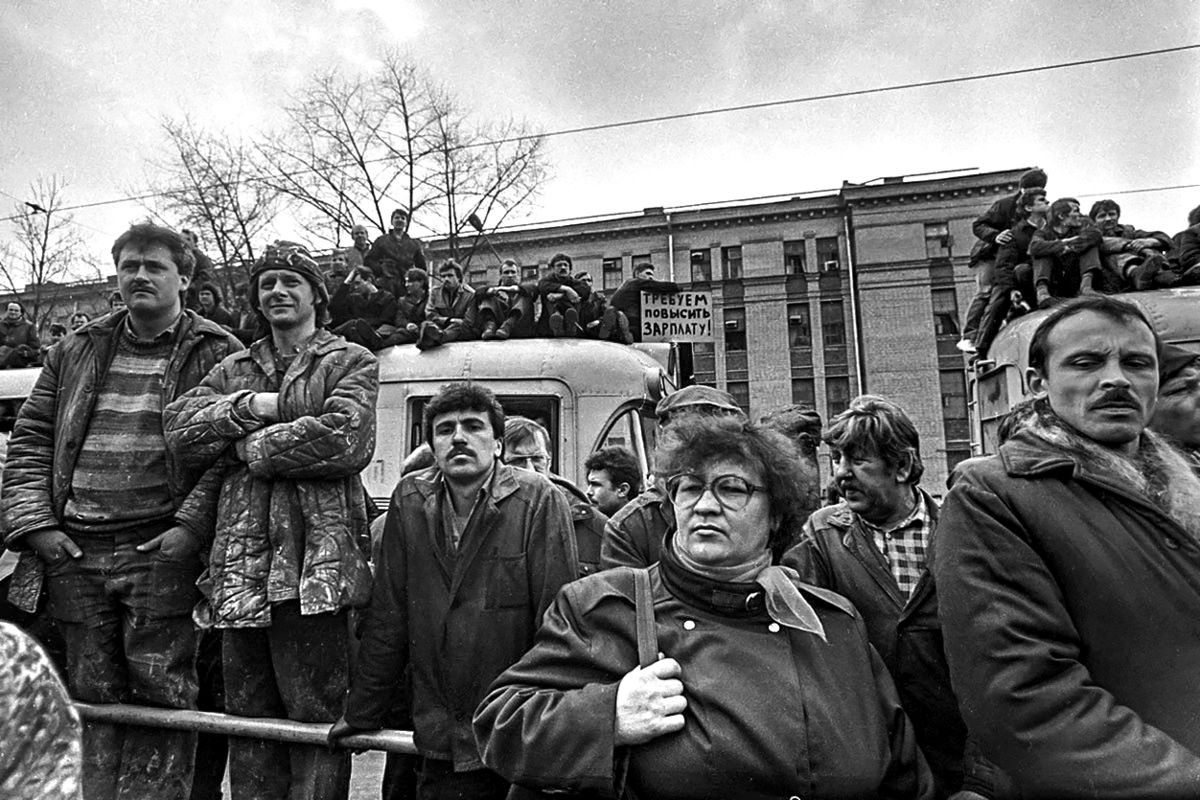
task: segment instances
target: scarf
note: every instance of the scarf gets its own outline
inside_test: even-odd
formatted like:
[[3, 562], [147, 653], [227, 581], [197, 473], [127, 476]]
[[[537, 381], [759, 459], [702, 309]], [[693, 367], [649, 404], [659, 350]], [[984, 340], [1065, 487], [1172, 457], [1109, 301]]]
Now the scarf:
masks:
[[711, 580], [729, 583], [756, 583], [764, 592], [765, 608], [769, 617], [780, 625], [813, 634], [827, 642], [823, 626], [815, 610], [795, 585], [800, 579], [797, 572], [791, 568], [771, 564], [771, 554], [768, 549], [743, 564], [711, 566], [702, 564], [693, 559], [680, 543], [680, 537], [676, 535], [670, 537], [670, 548], [674, 557], [685, 569]]

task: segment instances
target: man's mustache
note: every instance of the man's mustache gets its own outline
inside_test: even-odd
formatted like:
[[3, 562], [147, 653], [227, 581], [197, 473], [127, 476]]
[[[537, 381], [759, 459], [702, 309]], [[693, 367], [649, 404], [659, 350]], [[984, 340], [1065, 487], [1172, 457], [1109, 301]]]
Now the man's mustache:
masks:
[[451, 458], [457, 455], [463, 455], [474, 456], [477, 454], [471, 448], [464, 446], [453, 446], [446, 457]]
[[1137, 409], [1142, 407], [1132, 392], [1126, 389], [1114, 389], [1106, 392], [1096, 401], [1092, 405], [1092, 409], [1107, 408], [1132, 408]]

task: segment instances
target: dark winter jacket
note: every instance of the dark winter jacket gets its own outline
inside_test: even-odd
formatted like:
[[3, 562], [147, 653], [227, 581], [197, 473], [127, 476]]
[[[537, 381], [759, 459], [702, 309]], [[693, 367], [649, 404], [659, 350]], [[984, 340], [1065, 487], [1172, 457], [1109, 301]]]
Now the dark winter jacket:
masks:
[[350, 285], [343, 282], [337, 288], [330, 300], [329, 311], [332, 318], [331, 327], [335, 328], [353, 319], [362, 319], [374, 330], [386, 325], [392, 325], [396, 317], [398, 305], [395, 296], [385, 289], [378, 289], [369, 295], [365, 296], [353, 294]]
[[633, 278], [625, 282], [616, 289], [609, 301], [609, 305], [615, 309], [625, 314], [628, 319], [631, 331], [637, 341], [641, 341], [642, 291], [663, 294], [675, 294], [681, 291], [681, 287], [675, 283], [648, 279]]
[[[369, 462], [375, 446], [375, 406], [378, 387], [378, 363], [366, 349], [319, 329], [283, 375], [279, 375], [269, 338], [223, 360], [198, 387], [166, 408], [165, 423], [168, 443], [177, 458], [199, 467], [222, 462], [225, 474], [216, 506], [217, 522], [207, 575], [200, 579], [212, 612], [212, 623], [219, 628], [264, 627], [271, 625], [270, 603], [298, 599], [302, 615], [334, 612], [366, 604], [370, 589], [368, 521], [359, 473]], [[280, 423], [263, 423], [247, 411], [251, 393], [279, 392]]]
[[23, 317], [15, 322], [4, 318], [0, 318], [0, 346], [15, 348], [22, 346], [29, 347], [35, 357], [40, 349], [40, 342], [35, 325], [27, 317]]
[[447, 555], [441, 526], [442, 479], [436, 466], [403, 477], [393, 494], [384, 529], [371, 604], [364, 619], [356, 671], [344, 718], [354, 726], [368, 729], [382, 727], [405, 680], [406, 667], [411, 669], [415, 745], [424, 757], [454, 762], [457, 771], [482, 767], [471, 726], [471, 716], [492, 681], [530, 648], [544, 612], [561, 587], [576, 578], [578, 568], [570, 513], [561, 493], [542, 475], [497, 464], [492, 481], [462, 537], [457, 554]]
[[938, 534], [938, 554], [933, 566], [950, 671], [966, 723], [987, 756], [1012, 777], [1026, 797], [1175, 798], [1200, 796], [1200, 682], [1195, 677], [1200, 658], [1200, 543], [1161, 509], [1085, 459], [1021, 430], [992, 457], [967, 463], [943, 504]]
[[569, 481], [556, 475], [549, 475], [550, 479], [562, 493], [570, 508], [574, 529], [580, 577], [592, 574], [600, 569], [600, 552], [608, 517], [591, 504], [585, 493]]
[[377, 278], [376, 285], [380, 288], [387, 289], [397, 296], [403, 292], [406, 274], [409, 269], [415, 267], [423, 269], [427, 268], [422, 242], [404, 233], [398, 241], [390, 232], [375, 239], [362, 261], [364, 265], [372, 269]]
[[[18, 418], [8, 445], [2, 505], [7, 534], [5, 544], [12, 549], [23, 549], [23, 539], [31, 533], [60, 527], [77, 459], [106, 374], [116, 351], [116, 343], [129, 312], [122, 310], [89, 323], [48, 351], [46, 363]], [[226, 355], [241, 349], [241, 344], [224, 329], [185, 310], [176, 330], [175, 347], [163, 378], [161, 402], [165, 405], [196, 385]], [[220, 476], [214, 473], [204, 475], [204, 467], [188, 463], [167, 451], [168, 486], [178, 508], [174, 518], [204, 542], [211, 538], [213, 523], [212, 499]], [[43, 576], [41, 560], [29, 551], [23, 553], [13, 578], [10, 597], [15, 606], [31, 612], [35, 610]]]
[[[952, 691], [937, 617], [938, 600], [932, 574], [926, 568], [909, 598], [903, 595], [885, 560], [858, 518], [844, 502], [820, 509], [808, 518], [801, 543], [784, 554], [783, 564], [796, 569], [803, 581], [835, 591], [849, 599], [863, 616], [871, 643], [878, 651], [895, 682], [907, 714], [913, 722], [919, 742], [937, 779], [941, 796], [957, 791], [963, 779], [963, 754], [966, 731]], [[927, 564], [933, 560], [937, 523], [937, 501], [922, 491], [930, 517]]]
[[[681, 664], [686, 706], [683, 729], [632, 747], [627, 783], [639, 797], [673, 800], [700, 798], [931, 798], [931, 778], [885, 667], [869, 645], [864, 624], [848, 601], [832, 592], [798, 583], [797, 587], [821, 620], [828, 640], [772, 622], [764, 608], [759, 585], [718, 583], [687, 571], [667, 552], [649, 571], [658, 650]], [[599, 573], [566, 586], [548, 612], [533, 648], [498, 679], [476, 713], [475, 728], [485, 763], [506, 778], [531, 788], [593, 791], [607, 797], [614, 790], [616, 757], [614, 731], [617, 688], [622, 677], [637, 665], [634, 570], [622, 568]]]
[[1022, 196], [1021, 191], [996, 201], [979, 217], [972, 222], [972, 230], [978, 241], [972, 249], [969, 260], [969, 266], [974, 266], [981, 261], [989, 260], [996, 256], [998, 246], [994, 240], [1002, 232], [1010, 229], [1019, 221], [1021, 209], [1019, 204]]
[[1181, 270], [1185, 270], [1200, 264], [1200, 225], [1194, 225], [1180, 232], [1173, 238], [1177, 249], [1177, 253]]
[[473, 327], [476, 316], [475, 290], [464, 282], [453, 294], [449, 294], [441, 286], [430, 293], [426, 304], [425, 317], [427, 321], [433, 322], [440, 327], [445, 327], [453, 319], [461, 320], [470, 327]]
[[[1071, 230], [1061, 233], [1048, 224], [1033, 233], [1029, 246], [1029, 255], [1034, 259], [1046, 258], [1055, 259], [1068, 254], [1079, 254], [1101, 243], [1102, 237], [1098, 228], [1090, 222], [1085, 222], [1079, 230]], [[1063, 240], [1077, 237], [1076, 242], [1068, 243]]]
[[676, 527], [672, 505], [656, 487], [651, 486], [621, 508], [608, 520], [601, 549], [601, 570], [620, 566], [647, 567], [657, 562], [665, 534]]

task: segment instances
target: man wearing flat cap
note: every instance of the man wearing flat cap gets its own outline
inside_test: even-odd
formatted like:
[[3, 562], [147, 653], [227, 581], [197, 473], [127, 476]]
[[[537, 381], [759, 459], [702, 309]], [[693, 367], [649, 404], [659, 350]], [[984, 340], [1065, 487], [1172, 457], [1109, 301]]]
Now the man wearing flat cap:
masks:
[[[318, 266], [301, 246], [277, 241], [256, 264], [250, 280], [250, 304], [269, 327], [270, 334], [220, 363], [199, 386], [167, 407], [165, 421], [168, 443], [175, 457], [196, 468], [221, 464], [224, 477], [215, 506], [216, 529], [207, 572], [200, 579], [206, 602], [198, 614], [221, 631], [227, 712], [241, 716], [331, 722], [337, 719], [349, 682], [349, 609], [366, 605], [372, 584], [365, 550], [369, 541], [365, 494], [358, 475], [374, 453], [378, 363], [369, 351], [325, 330], [329, 297]], [[233, 800], [266, 797], [342, 798], [347, 795], [350, 770], [349, 754], [271, 741], [231, 738], [229, 746], [229, 774]]]
[[[649, 487], [615, 514], [607, 523], [601, 549], [601, 570], [619, 566], [647, 567], [657, 562], [664, 536], [675, 527], [672, 505], [659, 483], [656, 479]], [[709, 386], [693, 385], [679, 390], [662, 399], [656, 409], [660, 430], [664, 430], [676, 419], [685, 414], [731, 415], [744, 419], [745, 415], [729, 393]]]

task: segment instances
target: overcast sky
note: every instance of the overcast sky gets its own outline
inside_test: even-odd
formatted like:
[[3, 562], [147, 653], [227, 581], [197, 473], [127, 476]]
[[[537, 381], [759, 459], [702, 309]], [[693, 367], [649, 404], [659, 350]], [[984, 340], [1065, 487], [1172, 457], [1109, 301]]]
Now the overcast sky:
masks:
[[[187, 113], [209, 126], [249, 132], [271, 123], [281, 100], [317, 68], [368, 69], [387, 47], [408, 51], [482, 118], [522, 118], [544, 131], [615, 121], [1100, 57], [1200, 42], [1200, 13], [1192, 0], [1078, 3], [1019, 0], [1010, 3], [896, 2], [845, 0], [575, 2], [416, 0], [107, 0], [4, 0], [0, 10], [0, 207], [6, 216], [36, 176], [58, 174], [68, 179], [71, 204], [120, 198], [143, 181], [146, 156], [161, 148], [157, 119]], [[732, 113], [551, 138], [547, 151], [553, 175], [527, 219], [540, 220], [833, 188], [842, 182], [955, 168], [1007, 169], [1036, 163], [1050, 172], [1050, 195], [1115, 196], [1124, 208], [1123, 220], [1173, 233], [1185, 226], [1187, 211], [1200, 204], [1200, 188], [1125, 194], [1130, 190], [1200, 183], [1200, 49], [1043, 73]], [[125, 225], [145, 212], [129, 203], [74, 212], [89, 242], [102, 254]], [[278, 230], [277, 235], [305, 238], [295, 230]]]

